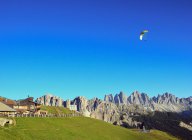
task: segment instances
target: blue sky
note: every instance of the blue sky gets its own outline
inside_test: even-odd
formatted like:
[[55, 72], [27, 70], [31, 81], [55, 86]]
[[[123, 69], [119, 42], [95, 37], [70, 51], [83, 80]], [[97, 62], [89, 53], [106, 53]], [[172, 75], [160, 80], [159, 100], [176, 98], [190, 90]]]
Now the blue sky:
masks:
[[[147, 0], [143, 1], [139, 0], [91, 0], [73, 1], [65, 0], [26, 0], [8, 0], [0, 2], [0, 95], [14, 99], [26, 98], [28, 94], [36, 98], [47, 93], [51, 93], [60, 96], [65, 99], [69, 98], [73, 98], [80, 95], [90, 98], [95, 97], [103, 98], [105, 94], [111, 93], [115, 94], [123, 90], [128, 96], [135, 90], [146, 93], [151, 97], [166, 92], [170, 92], [180, 97], [187, 97], [192, 95], [192, 34], [192, 7], [192, 0]], [[149, 30], [147, 41], [139, 41], [139, 33], [145, 29]]]

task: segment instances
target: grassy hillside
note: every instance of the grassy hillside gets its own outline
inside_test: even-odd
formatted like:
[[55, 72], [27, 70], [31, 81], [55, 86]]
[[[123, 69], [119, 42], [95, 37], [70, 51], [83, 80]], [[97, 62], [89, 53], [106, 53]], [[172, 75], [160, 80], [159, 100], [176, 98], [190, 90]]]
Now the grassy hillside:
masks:
[[102, 121], [97, 120], [83, 117], [74, 117], [72, 118], [15, 118], [17, 123], [16, 126], [12, 126], [1, 128], [0, 129], [0, 140], [56, 140], [174, 140], [176, 139], [160, 131], [156, 131], [154, 130], [150, 133], [142, 133], [135, 130], [131, 130], [109, 124]]
[[61, 107], [47, 106], [41, 106], [41, 110], [49, 111], [47, 112], [49, 113], [58, 115], [61, 114], [69, 114], [74, 112], [72, 111], [71, 111], [67, 108]]

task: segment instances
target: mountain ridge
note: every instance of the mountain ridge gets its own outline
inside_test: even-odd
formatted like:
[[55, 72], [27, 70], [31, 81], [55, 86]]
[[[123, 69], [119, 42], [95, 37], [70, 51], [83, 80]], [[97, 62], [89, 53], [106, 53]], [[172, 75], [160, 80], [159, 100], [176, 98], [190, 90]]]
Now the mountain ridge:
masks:
[[[98, 99], [102, 102], [105, 102], [112, 103], [118, 106], [125, 105], [129, 106], [130, 105], [137, 105], [143, 107], [152, 111], [175, 112], [181, 112], [192, 108], [192, 96], [190, 96], [186, 98], [180, 98], [175, 96], [174, 94], [166, 92], [162, 94], [158, 94], [157, 96], [149, 97], [148, 94], [142, 92], [136, 91], [132, 92], [129, 96], [125, 94], [125, 93], [121, 91], [117, 94], [105, 94], [104, 99]], [[52, 106], [53, 104], [57, 104], [57, 106], [64, 106], [64, 102], [65, 102], [61, 97], [52, 95], [53, 94], [47, 94], [36, 99], [37, 102], [44, 105]], [[92, 99], [87, 99], [86, 97], [82, 96], [77, 96], [77, 97], [72, 100], [71, 99], [71, 104], [73, 104], [77, 105], [77, 111], [87, 110], [86, 109], [88, 105], [89, 107], [89, 101], [99, 98], [96, 97]]]

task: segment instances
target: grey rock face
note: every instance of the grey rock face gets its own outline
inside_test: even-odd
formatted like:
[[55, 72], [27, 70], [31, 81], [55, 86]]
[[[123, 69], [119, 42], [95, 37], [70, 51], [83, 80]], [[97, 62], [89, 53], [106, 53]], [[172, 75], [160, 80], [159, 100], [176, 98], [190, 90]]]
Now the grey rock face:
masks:
[[132, 93], [128, 98], [129, 103], [131, 104], [135, 104], [139, 105], [148, 106], [150, 105], [150, 100], [148, 96], [146, 96], [148, 95], [143, 93], [141, 94], [137, 91], [136, 91]]
[[140, 94], [136, 91], [137, 92], [133, 92], [128, 98], [129, 103], [132, 104], [140, 104], [139, 98]]
[[95, 111], [98, 106], [100, 102], [99, 102], [98, 98], [96, 98], [93, 105], [93, 108]]
[[171, 104], [176, 104], [178, 102], [178, 98], [174, 97], [176, 96], [168, 93], [166, 93], [162, 95], [158, 95], [157, 99], [157, 103], [162, 104], [168, 104], [166, 105]]
[[45, 95], [36, 99], [36, 103], [37, 102], [43, 105], [48, 106], [63, 106], [63, 99], [60, 98], [60, 97], [49, 94]]
[[94, 99], [88, 100], [88, 103], [87, 108], [89, 112], [95, 111], [100, 103], [103, 101], [97, 98], [92, 98]]
[[120, 102], [123, 104], [127, 104], [127, 97], [128, 99], [127, 95], [122, 92], [119, 93]]
[[151, 98], [151, 100], [152, 102], [157, 103], [157, 96], [156, 98], [155, 96]]
[[119, 95], [117, 93], [114, 97], [114, 100], [115, 104], [120, 104], [121, 103], [120, 100]]
[[106, 121], [107, 122], [112, 123], [118, 120], [119, 120], [119, 114], [117, 106], [113, 103], [107, 102], [101, 102], [97, 107], [97, 109], [91, 113], [91, 117], [94, 118]]
[[180, 122], [179, 126], [180, 126], [189, 130], [192, 131], [192, 125], [184, 123], [185, 122]]
[[76, 97], [72, 102], [72, 104], [77, 105], [77, 111], [81, 112], [84, 116], [89, 117], [90, 116], [90, 112], [88, 110], [89, 106], [88, 108], [88, 101], [85, 97], [79, 96], [80, 97]]
[[148, 106], [150, 106], [151, 102], [151, 100], [148, 96], [147, 94], [143, 93], [141, 95], [142, 99], [141, 97], [143, 104], [143, 105]]
[[108, 94], [110, 95], [105, 95], [104, 100], [104, 101], [109, 102], [114, 102], [114, 99], [112, 94]]
[[127, 97], [123, 92], [119, 92], [121, 93], [115, 95], [114, 100], [115, 104], [128, 104]]
[[190, 102], [192, 102], [192, 96], [191, 96], [186, 99]]
[[81, 111], [86, 110], [87, 106], [87, 99], [85, 97], [79, 96], [80, 97], [76, 97], [72, 102], [72, 104], [77, 105], [77, 110], [81, 112]]
[[191, 105], [192, 103], [192, 96], [191, 96], [187, 98], [185, 98], [185, 100], [186, 102]]

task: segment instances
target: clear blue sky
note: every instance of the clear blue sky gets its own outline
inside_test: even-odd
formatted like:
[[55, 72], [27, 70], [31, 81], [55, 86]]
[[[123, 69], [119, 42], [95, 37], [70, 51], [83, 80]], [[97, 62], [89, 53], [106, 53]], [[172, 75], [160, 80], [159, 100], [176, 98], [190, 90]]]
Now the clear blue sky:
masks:
[[[166, 92], [170, 92], [180, 97], [187, 97], [192, 95], [192, 0], [104, 0], [80, 0], [13, 0], [7, 0], [5, 1], [0, 1], [0, 95], [14, 99], [26, 98], [28, 94], [35, 97], [41, 96], [46, 93], [51, 93], [60, 96], [65, 99], [69, 98], [73, 98], [79, 95], [85, 96], [89, 98], [96, 97], [103, 98], [104, 94], [112, 93], [114, 94], [123, 91], [128, 95], [135, 90], [147, 93], [150, 97]], [[139, 34], [144, 28], [149, 30], [147, 41], [139, 41]]]

